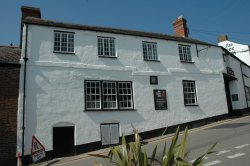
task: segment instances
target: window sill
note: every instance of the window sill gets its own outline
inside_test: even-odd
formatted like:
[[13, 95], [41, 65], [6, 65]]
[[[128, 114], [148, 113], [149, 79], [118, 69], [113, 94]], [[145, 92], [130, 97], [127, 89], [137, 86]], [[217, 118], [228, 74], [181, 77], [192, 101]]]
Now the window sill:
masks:
[[153, 62], [160, 62], [160, 60], [145, 60], [144, 58], [144, 61]]
[[191, 105], [183, 105], [186, 106], [200, 106], [197, 104], [193, 104]]
[[101, 58], [112, 58], [116, 59], [118, 57], [116, 56], [109, 56], [97, 55]]
[[111, 112], [124, 111], [137, 111], [134, 109], [118, 109], [120, 110], [116, 109], [112, 109], [114, 110], [110, 109], [96, 110], [86, 110], [86, 109], [82, 111], [87, 112]]
[[189, 63], [194, 64], [196, 62], [192, 61], [179, 61], [182, 63]]
[[63, 52], [57, 51], [53, 51], [53, 53], [55, 53], [59, 54], [57, 53], [62, 54], [68, 54], [75, 55], [75, 52]]

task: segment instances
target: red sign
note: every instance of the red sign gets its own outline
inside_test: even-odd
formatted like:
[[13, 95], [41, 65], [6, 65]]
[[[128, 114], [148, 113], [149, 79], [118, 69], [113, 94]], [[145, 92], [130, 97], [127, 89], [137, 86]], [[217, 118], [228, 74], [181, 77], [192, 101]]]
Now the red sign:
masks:
[[47, 156], [45, 154], [45, 149], [44, 147], [34, 135], [32, 138], [32, 142], [31, 153], [33, 161], [35, 162]]

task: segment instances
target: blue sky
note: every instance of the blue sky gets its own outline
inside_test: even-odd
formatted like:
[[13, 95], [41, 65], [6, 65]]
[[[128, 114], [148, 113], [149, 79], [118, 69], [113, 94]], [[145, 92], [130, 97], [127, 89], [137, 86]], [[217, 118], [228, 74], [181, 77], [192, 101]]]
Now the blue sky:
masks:
[[101, 26], [128, 29], [159, 33], [174, 35], [172, 25], [173, 21], [179, 16], [182, 15], [187, 19], [190, 32], [189, 37], [215, 44], [217, 43], [217, 36], [221, 34], [226, 34], [229, 36], [229, 40], [250, 45], [250, 0], [164, 0], [1, 0], [0, 11], [0, 20], [1, 24], [0, 29], [0, 45], [8, 45], [12, 42], [15, 46], [19, 44], [20, 31], [21, 5], [39, 7], [41, 10], [42, 18], [51, 20], [88, 25]]

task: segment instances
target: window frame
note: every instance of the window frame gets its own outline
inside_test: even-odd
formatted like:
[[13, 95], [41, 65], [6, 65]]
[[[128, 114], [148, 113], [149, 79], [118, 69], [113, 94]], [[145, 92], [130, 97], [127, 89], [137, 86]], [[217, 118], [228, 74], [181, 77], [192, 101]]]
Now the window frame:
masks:
[[[84, 89], [85, 107], [85, 111], [126, 111], [135, 110], [134, 108], [134, 104], [133, 87], [133, 82], [131, 81], [122, 81], [104, 80], [84, 80]], [[100, 108], [96, 108], [92, 109], [93, 108], [87, 108], [87, 82], [99, 82], [100, 86], [100, 90], [99, 91], [101, 92], [100, 105], [101, 105]], [[104, 108], [104, 104], [103, 100], [104, 98], [103, 89], [103, 82], [111, 82], [116, 84], [116, 108]], [[120, 105], [120, 96], [121, 96], [119, 92], [119, 83], [128, 83], [130, 84], [130, 88], [131, 94], [130, 93], [131, 101], [130, 99], [131, 105], [131, 107], [126, 107], [128, 108], [122, 107]]]
[[[53, 51], [54, 53], [58, 53], [71, 54], [75, 54], [75, 32], [64, 31], [54, 30], [54, 34]], [[63, 37], [61, 36], [66, 35], [66, 42], [64, 42], [66, 45], [66, 50], [63, 50], [64, 47], [62, 46], [63, 40], [62, 42], [63, 38]], [[59, 34], [59, 41], [56, 41], [56, 34]], [[68, 36], [70, 35], [74, 36], [71, 38]], [[59, 47], [59, 50], [56, 50], [57, 47]], [[72, 43], [71, 43], [70, 42], [70, 38], [72, 41]], [[55, 44], [58, 43], [59, 45]], [[71, 45], [70, 47], [70, 43]], [[71, 49], [73, 50], [70, 50]]]
[[[191, 45], [178, 44], [178, 48], [179, 54], [180, 62], [187, 63], [194, 63], [192, 58], [191, 49]], [[184, 47], [186, 50], [185, 54], [184, 52]], [[185, 58], [186, 56], [186, 60]]]
[[[183, 96], [184, 106], [198, 106], [198, 100], [197, 93], [197, 89], [196, 85], [195, 80], [183, 80], [182, 82], [183, 92]], [[189, 94], [192, 92], [185, 92], [184, 89], [184, 83], [194, 83], [194, 88], [193, 86], [194, 91], [195, 92], [191, 93], [195, 95], [194, 100], [195, 98], [195, 103], [187, 103], [184, 101], [188, 98], [185, 98], [185, 94], [189, 93]], [[193, 99], [192, 97], [191, 100]]]
[[[144, 61], [159, 61], [158, 53], [157, 48], [157, 44], [156, 42], [152, 42], [142, 41], [142, 49], [143, 57]], [[151, 50], [150, 50], [149, 49], [149, 45], [151, 48]], [[150, 53], [152, 55], [149, 55]], [[150, 51], [151, 51], [151, 53], [149, 52]], [[150, 57], [152, 58], [147, 58]], [[145, 48], [146, 46], [146, 50]]]
[[[115, 58], [117, 58], [116, 49], [115, 38], [113, 37], [97, 36], [97, 55], [100, 57]], [[105, 46], [105, 40], [108, 40], [108, 45], [106, 44]], [[114, 47], [111, 47], [111, 41], [113, 41], [112, 46]], [[105, 52], [108, 52], [108, 55], [105, 55]], [[101, 46], [99, 40], [103, 40], [101, 42]], [[107, 46], [108, 46], [108, 48], [104, 47]]]

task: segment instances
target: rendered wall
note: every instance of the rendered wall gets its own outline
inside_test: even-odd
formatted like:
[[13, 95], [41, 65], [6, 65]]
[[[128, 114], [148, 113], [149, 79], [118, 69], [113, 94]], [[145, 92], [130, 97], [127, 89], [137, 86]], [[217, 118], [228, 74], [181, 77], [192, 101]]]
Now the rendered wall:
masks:
[[[100, 123], [107, 120], [115, 120], [120, 122], [120, 133], [129, 134], [132, 132], [131, 123], [141, 132], [160, 128], [196, 120], [223, 114], [227, 114], [227, 109], [224, 84], [222, 73], [224, 68], [221, 49], [218, 47], [210, 47], [198, 45], [199, 54], [197, 56], [196, 45], [194, 44], [182, 43], [148, 38], [119, 35], [86, 31], [70, 30], [66, 29], [30, 25], [28, 32], [28, 54], [29, 60], [27, 65], [26, 118], [25, 143], [25, 153], [29, 155], [32, 135], [35, 135], [44, 145], [47, 150], [52, 150], [52, 128], [59, 123], [71, 123], [75, 125], [75, 145], [85, 144], [96, 141], [100, 141]], [[131, 81], [133, 82], [134, 111], [85, 111], [84, 84], [84, 80], [100, 80]], [[59, 30], [75, 32], [75, 55], [65, 54], [53, 53], [53, 42], [54, 30]], [[97, 36], [114, 37], [115, 41], [117, 58], [106, 58], [98, 57], [97, 52]], [[195, 80], [197, 90], [198, 106], [184, 106], [182, 80]], [[142, 41], [157, 42], [157, 51], [160, 62], [151, 62], [143, 60], [142, 49]], [[167, 95], [168, 110], [154, 110], [154, 104], [153, 89], [166, 89]], [[191, 52], [194, 63], [181, 63], [179, 59], [178, 44], [184, 44], [191, 45]], [[23, 61], [22, 63], [21, 72], [19, 110], [19, 116], [18, 149], [21, 150], [21, 121], [22, 107]], [[158, 75], [159, 85], [150, 85], [149, 80], [149, 75]]]

